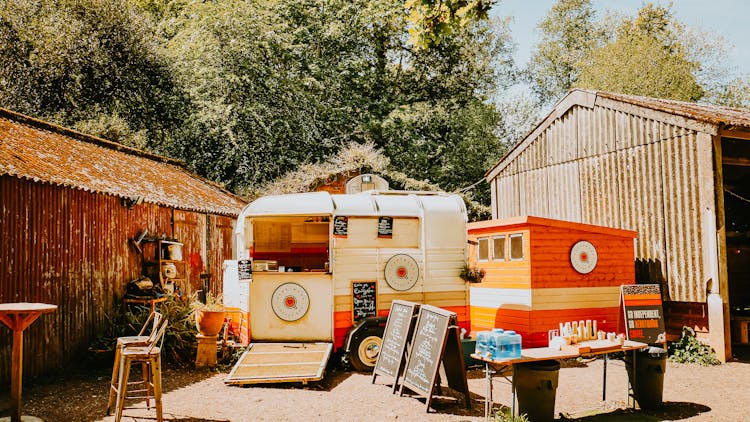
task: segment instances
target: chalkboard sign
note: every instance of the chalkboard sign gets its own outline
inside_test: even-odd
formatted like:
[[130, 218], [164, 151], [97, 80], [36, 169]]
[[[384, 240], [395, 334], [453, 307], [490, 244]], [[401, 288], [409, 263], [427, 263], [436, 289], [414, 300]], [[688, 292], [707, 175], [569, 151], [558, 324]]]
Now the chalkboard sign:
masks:
[[666, 342], [666, 336], [660, 288], [659, 284], [638, 284], [634, 285], [621, 285], [621, 296], [624, 310], [626, 333], [629, 340], [647, 343], [662, 343]]
[[352, 319], [355, 323], [360, 320], [365, 318], [377, 316], [377, 282], [373, 280], [374, 281], [352, 281]]
[[380, 216], [378, 222], [378, 238], [392, 238], [393, 230], [393, 218], [386, 216]]
[[333, 233], [334, 237], [342, 238], [346, 238], [348, 234], [348, 217], [344, 216], [335, 216], [333, 223]]
[[238, 273], [239, 277], [238, 277], [240, 281], [248, 281], [252, 280], [252, 259], [246, 260], [238, 260]]
[[466, 406], [470, 408], [470, 399], [461, 344], [456, 324], [457, 318], [456, 314], [430, 305], [421, 305], [410, 346], [401, 387], [401, 395], [405, 387], [426, 398], [426, 403], [428, 412], [432, 399], [432, 394], [441, 361], [443, 362], [449, 386], [454, 389], [464, 394]]
[[397, 388], [399, 379], [404, 362], [404, 354], [408, 341], [411, 337], [415, 320], [414, 316], [419, 307], [416, 303], [399, 300], [394, 300], [391, 305], [382, 341], [381, 347], [376, 364], [374, 368], [372, 382], [374, 383], [378, 375], [386, 375], [394, 378], [393, 389], [394, 393]]

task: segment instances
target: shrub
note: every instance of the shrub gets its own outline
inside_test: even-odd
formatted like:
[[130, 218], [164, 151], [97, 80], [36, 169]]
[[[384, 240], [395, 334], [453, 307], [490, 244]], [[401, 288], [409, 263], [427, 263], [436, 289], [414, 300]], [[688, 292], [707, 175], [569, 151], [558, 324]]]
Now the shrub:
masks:
[[[170, 322], [165, 334], [163, 352], [162, 356], [165, 362], [178, 366], [186, 366], [194, 362], [197, 345], [195, 320], [192, 316], [192, 310], [189, 302], [178, 300], [171, 297], [159, 305], [159, 311]], [[110, 315], [106, 315], [107, 327], [91, 344], [91, 349], [104, 350], [114, 350], [115, 344], [118, 337], [136, 335], [150, 315], [150, 308], [142, 306], [131, 306], [123, 316], [116, 308]]]
[[684, 325], [679, 341], [669, 344], [669, 359], [674, 362], [683, 363], [696, 363], [705, 366], [721, 364], [710, 347], [698, 340], [693, 329]]
[[502, 412], [497, 412], [493, 413], [492, 420], [494, 422], [530, 422], [526, 414], [512, 415], [511, 410], [506, 410]]

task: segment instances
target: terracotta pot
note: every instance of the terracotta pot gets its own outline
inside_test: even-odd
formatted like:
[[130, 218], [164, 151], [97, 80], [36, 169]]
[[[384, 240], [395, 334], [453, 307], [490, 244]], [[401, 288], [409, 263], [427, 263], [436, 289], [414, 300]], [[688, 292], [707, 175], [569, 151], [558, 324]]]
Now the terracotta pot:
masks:
[[201, 335], [208, 336], [215, 336], [219, 334], [223, 325], [225, 315], [225, 311], [217, 311], [195, 310], [194, 314], [197, 327]]

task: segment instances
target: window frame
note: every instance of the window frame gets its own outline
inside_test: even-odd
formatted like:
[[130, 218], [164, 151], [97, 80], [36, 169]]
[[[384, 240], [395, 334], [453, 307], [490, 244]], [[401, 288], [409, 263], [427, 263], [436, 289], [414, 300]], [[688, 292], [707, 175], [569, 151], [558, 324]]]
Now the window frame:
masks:
[[[508, 261], [507, 252], [507, 241], [508, 235], [505, 234], [492, 236], [490, 238], [492, 241], [492, 261], [504, 262]], [[496, 241], [502, 238], [503, 250], [503, 256], [498, 258], [495, 255], [496, 250], [495, 245]]]
[[[490, 260], [489, 237], [478, 237], [477, 239], [476, 256], [477, 262], [489, 262]], [[481, 245], [482, 241], [485, 241], [487, 245], [486, 252], [486, 257], [482, 258], [480, 254], [481, 252]]]
[[[525, 261], [524, 244], [524, 233], [516, 233], [508, 235], [509, 241], [509, 260], [514, 262]], [[513, 258], [513, 239], [520, 238], [521, 240], [521, 248], [520, 250], [521, 254], [520, 258]]]

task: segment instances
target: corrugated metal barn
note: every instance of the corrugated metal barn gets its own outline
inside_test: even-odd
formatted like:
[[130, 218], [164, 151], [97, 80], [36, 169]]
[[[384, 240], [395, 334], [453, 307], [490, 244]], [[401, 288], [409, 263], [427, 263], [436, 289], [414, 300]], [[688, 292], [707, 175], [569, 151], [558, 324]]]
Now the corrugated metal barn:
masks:
[[[151, 236], [177, 238], [182, 244], [188, 281], [193, 290], [201, 287], [201, 273], [213, 274], [213, 286], [221, 286], [222, 260], [231, 258], [231, 236], [234, 219], [245, 204], [240, 198], [182, 168], [179, 162], [143, 152], [8, 111], [0, 108], [0, 272], [0, 302], [43, 302], [59, 305], [57, 311], [42, 317], [25, 332], [24, 375], [41, 374], [82, 359], [92, 337], [106, 325], [105, 315], [118, 309], [128, 281], [138, 278], [142, 273], [141, 255], [131, 241], [146, 229]], [[10, 372], [12, 331], [0, 327], [0, 384], [7, 386]]]
[[750, 110], [714, 106], [601, 92], [575, 90], [568, 93], [539, 125], [500, 160], [485, 176], [491, 185], [493, 218], [532, 215], [638, 231], [635, 245], [637, 282], [661, 283], [668, 331], [678, 333], [684, 324], [706, 333], [722, 361], [731, 355], [730, 327], [750, 315], [750, 288], [746, 282], [750, 270]]

